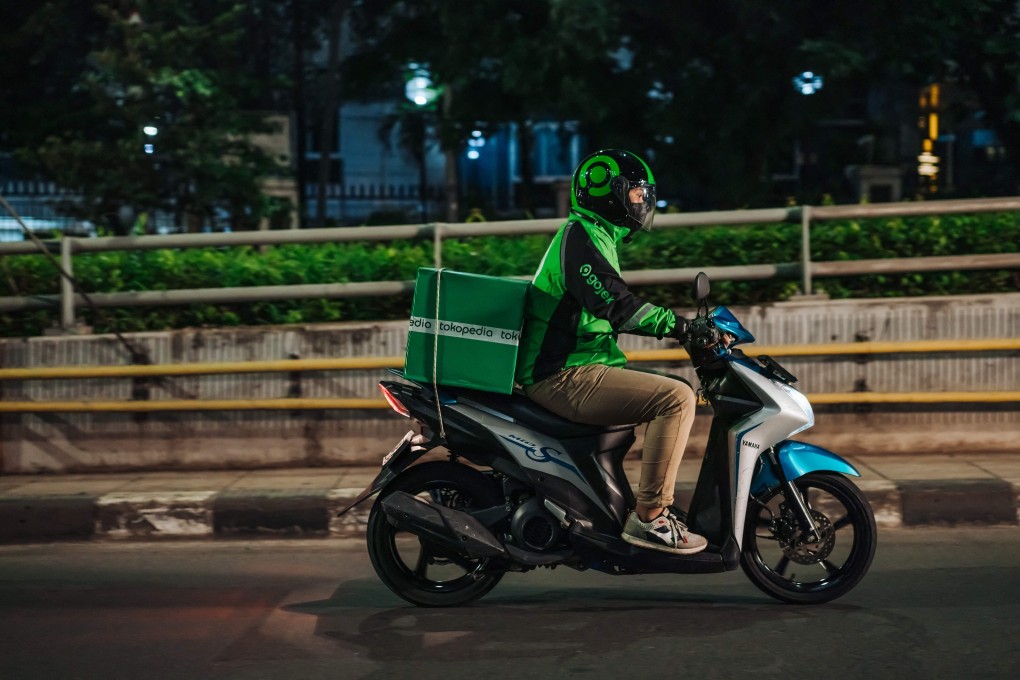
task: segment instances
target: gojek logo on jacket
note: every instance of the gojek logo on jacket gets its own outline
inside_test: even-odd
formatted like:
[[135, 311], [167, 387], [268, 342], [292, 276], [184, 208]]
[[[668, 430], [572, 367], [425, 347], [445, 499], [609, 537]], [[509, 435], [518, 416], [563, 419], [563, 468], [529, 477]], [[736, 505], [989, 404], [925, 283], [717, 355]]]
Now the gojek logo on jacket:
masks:
[[580, 273], [584, 277], [587, 284], [593, 288], [597, 295], [603, 299], [607, 304], [611, 304], [615, 299], [605, 288], [601, 281], [592, 272], [592, 268], [590, 264], [583, 264], [580, 269]]

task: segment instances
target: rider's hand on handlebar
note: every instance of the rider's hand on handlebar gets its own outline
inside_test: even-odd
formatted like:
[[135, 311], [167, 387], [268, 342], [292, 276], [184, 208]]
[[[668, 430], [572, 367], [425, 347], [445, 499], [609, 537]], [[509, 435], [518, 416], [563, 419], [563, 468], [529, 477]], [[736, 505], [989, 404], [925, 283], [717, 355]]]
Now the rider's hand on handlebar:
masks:
[[671, 336], [676, 339], [682, 344], [687, 341], [690, 322], [684, 317], [677, 315], [674, 327]]
[[691, 342], [696, 349], [711, 349], [721, 343], [725, 350], [736, 340], [735, 336], [719, 330], [710, 319], [699, 317], [692, 321], [677, 315], [676, 324], [670, 335], [679, 341], [682, 346]]

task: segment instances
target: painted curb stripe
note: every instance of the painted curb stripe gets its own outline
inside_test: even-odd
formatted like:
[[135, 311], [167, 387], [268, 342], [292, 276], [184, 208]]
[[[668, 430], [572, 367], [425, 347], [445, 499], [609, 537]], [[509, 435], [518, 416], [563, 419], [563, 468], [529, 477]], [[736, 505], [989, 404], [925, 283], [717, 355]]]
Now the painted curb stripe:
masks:
[[[238, 491], [114, 492], [96, 496], [53, 496], [0, 498], [0, 542], [70, 538], [155, 539], [170, 537], [210, 537], [243, 534], [267, 538], [285, 535], [362, 537], [374, 499], [369, 499], [340, 519], [335, 512], [362, 490], [354, 487], [294, 492], [283, 490], [261, 495]], [[860, 480], [860, 488], [871, 505], [880, 528], [962, 525], [1020, 525], [1020, 484], [998, 479], [912, 481]], [[691, 490], [679, 485], [678, 499], [686, 499]]]
[[98, 498], [96, 502], [96, 535], [117, 539], [131, 538], [188, 537], [211, 536], [213, 532], [213, 517], [209, 502], [217, 493], [213, 491], [182, 491], [178, 492], [112, 492]]

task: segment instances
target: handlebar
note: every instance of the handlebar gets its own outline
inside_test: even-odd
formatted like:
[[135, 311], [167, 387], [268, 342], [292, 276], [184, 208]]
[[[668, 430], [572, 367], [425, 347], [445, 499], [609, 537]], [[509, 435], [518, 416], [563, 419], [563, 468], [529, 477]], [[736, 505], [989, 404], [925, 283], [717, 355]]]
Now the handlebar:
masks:
[[711, 347], [718, 343], [721, 339], [721, 333], [714, 323], [710, 318], [702, 317], [697, 317], [689, 322], [686, 333], [688, 342], [695, 348], [699, 349], [703, 349]]

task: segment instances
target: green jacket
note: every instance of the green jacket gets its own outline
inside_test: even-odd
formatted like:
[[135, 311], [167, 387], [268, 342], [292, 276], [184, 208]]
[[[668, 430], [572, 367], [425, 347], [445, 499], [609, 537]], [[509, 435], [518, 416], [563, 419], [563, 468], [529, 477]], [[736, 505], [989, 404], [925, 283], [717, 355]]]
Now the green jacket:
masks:
[[617, 248], [629, 230], [605, 222], [589, 211], [575, 207], [567, 221], [555, 235], [535, 275], [527, 297], [515, 379], [522, 385], [530, 385], [570, 367], [593, 364], [623, 366], [627, 359], [614, 341], [618, 332], [660, 337], [671, 335], [676, 325], [676, 316], [671, 310], [648, 303], [633, 294], [621, 278]]

